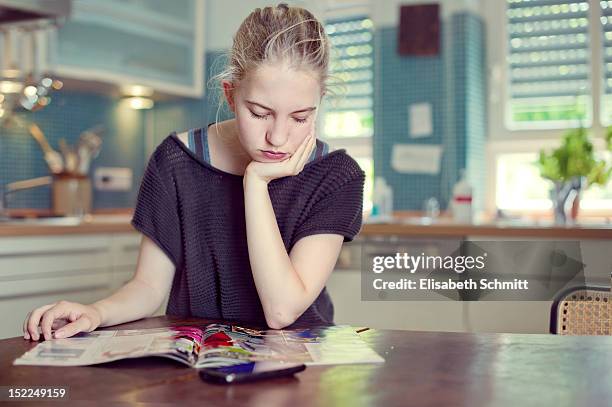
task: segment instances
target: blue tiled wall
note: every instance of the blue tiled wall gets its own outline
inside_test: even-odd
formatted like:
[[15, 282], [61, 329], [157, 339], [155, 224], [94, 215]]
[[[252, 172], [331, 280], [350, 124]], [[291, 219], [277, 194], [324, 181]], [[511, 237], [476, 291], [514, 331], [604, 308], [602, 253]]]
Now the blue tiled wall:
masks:
[[[97, 166], [114, 166], [129, 167], [133, 169], [135, 180], [140, 179], [142, 173], [144, 157], [143, 117], [141, 112], [129, 109], [125, 104], [108, 97], [89, 93], [63, 91], [54, 93], [52, 103], [44, 109], [34, 113], [19, 113], [26, 123], [35, 122], [42, 129], [53, 148], [58, 149], [58, 140], [64, 137], [69, 144], [76, 144], [79, 136], [82, 131], [99, 124], [103, 125], [105, 129], [103, 147], [99, 156], [92, 165], [92, 170]], [[30, 178], [49, 175], [40, 147], [25, 128], [0, 128], [0, 184]], [[10, 199], [9, 208], [50, 208], [50, 187], [41, 187], [35, 189], [14, 193]], [[129, 207], [134, 203], [136, 191], [136, 186], [131, 191], [121, 192], [94, 191], [94, 208]]]
[[[103, 147], [99, 157], [93, 162], [91, 174], [98, 166], [127, 167], [132, 168], [134, 175], [132, 191], [122, 192], [94, 190], [94, 209], [132, 207], [136, 198], [140, 181], [147, 161], [145, 131], [152, 131], [154, 145], [159, 144], [169, 133], [199, 126], [214, 120], [217, 112], [217, 94], [207, 89], [205, 98], [199, 99], [184, 98], [175, 101], [159, 102], [151, 111], [130, 110], [124, 103], [116, 99], [95, 94], [64, 91], [55, 93], [52, 104], [38, 112], [20, 114], [27, 123], [33, 121], [39, 125], [53, 147], [57, 150], [59, 138], [65, 138], [69, 144], [74, 144], [83, 130], [99, 124], [106, 128]], [[49, 173], [38, 144], [24, 128], [8, 129], [0, 128], [0, 185], [19, 180], [48, 175]], [[51, 206], [49, 186], [15, 193], [9, 203], [9, 208], [34, 208], [45, 209]], [[224, 62], [219, 52], [209, 52], [206, 56], [206, 82], [223, 65], [212, 61]], [[230, 115], [223, 108], [218, 116], [222, 121]]]
[[[394, 209], [420, 209], [424, 200], [431, 196], [439, 197], [440, 185], [440, 175], [427, 175], [398, 173], [391, 168], [391, 153], [394, 144], [440, 144], [443, 138], [444, 112], [444, 61], [442, 55], [422, 57], [403, 57], [397, 54], [397, 29], [388, 27], [376, 30], [375, 47], [378, 47], [378, 60], [375, 66], [375, 76], [378, 80], [379, 89], [375, 98], [375, 129], [373, 143], [375, 174], [384, 177], [394, 190]], [[409, 127], [408, 108], [412, 103], [430, 103], [432, 108], [433, 132], [431, 137], [415, 139], [409, 138]]]
[[[377, 63], [378, 92], [375, 101], [375, 130], [373, 145], [376, 175], [383, 176], [394, 188], [394, 208], [398, 210], [421, 210], [424, 201], [430, 197], [437, 197], [443, 208], [447, 206], [454, 184], [458, 179], [460, 169], [466, 168], [471, 182], [475, 188], [475, 206], [481, 207], [484, 200], [484, 143], [486, 120], [484, 34], [484, 26], [480, 18], [467, 12], [454, 14], [448, 21], [442, 21], [441, 53], [437, 56], [405, 57], [397, 55], [397, 27], [382, 28], [376, 31], [376, 45], [380, 59]], [[443, 150], [440, 174], [399, 174], [390, 167], [391, 155], [393, 144], [428, 144], [441, 145]], [[431, 137], [414, 139], [409, 137], [408, 107], [411, 103], [430, 103], [432, 107], [433, 133]]]

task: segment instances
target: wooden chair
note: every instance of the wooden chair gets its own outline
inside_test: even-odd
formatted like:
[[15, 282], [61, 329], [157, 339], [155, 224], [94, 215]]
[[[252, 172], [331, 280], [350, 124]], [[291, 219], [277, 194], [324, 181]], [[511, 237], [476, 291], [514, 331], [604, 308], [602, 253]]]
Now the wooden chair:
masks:
[[574, 287], [559, 293], [553, 302], [551, 310], [550, 328], [550, 332], [554, 334], [565, 335], [612, 335], [612, 296], [611, 287], [601, 286], [586, 286], [584, 287]]

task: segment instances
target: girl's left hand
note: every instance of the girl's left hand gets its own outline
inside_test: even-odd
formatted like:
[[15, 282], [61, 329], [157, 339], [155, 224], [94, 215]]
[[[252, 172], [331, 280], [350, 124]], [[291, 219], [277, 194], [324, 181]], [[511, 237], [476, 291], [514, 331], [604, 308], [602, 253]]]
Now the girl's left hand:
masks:
[[279, 162], [265, 163], [253, 161], [248, 165], [245, 171], [245, 180], [255, 178], [267, 183], [275, 179], [287, 176], [294, 176], [299, 174], [303, 169], [316, 145], [316, 140], [313, 126], [309, 134], [303, 141], [297, 149], [289, 158]]

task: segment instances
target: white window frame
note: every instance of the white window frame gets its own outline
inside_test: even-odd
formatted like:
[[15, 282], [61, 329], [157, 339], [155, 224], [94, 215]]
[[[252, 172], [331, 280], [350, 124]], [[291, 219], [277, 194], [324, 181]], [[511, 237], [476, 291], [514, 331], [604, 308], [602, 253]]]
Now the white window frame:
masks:
[[[506, 0], [481, 0], [482, 8], [482, 15], [486, 22], [487, 32], [488, 112], [488, 135], [486, 151], [487, 178], [485, 207], [488, 214], [494, 214], [496, 209], [497, 168], [497, 160], [500, 155], [507, 153], [536, 153], [543, 149], [550, 150], [560, 145], [564, 131], [568, 128], [512, 129], [508, 126], [509, 92], [506, 56], [508, 55]], [[606, 126], [602, 124], [602, 88], [603, 84], [601, 26], [599, 22], [600, 14], [600, 5], [598, 0], [589, 0], [589, 16], [590, 68], [592, 111], [592, 125], [588, 128], [595, 148], [603, 148]], [[612, 215], [612, 209], [608, 212], [583, 211], [587, 215]], [[521, 214], [537, 212], [525, 210]]]

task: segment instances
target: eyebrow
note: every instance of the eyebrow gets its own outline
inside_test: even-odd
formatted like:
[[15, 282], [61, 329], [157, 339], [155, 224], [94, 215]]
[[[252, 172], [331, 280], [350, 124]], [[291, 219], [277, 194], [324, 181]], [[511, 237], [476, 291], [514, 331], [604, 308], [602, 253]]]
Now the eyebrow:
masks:
[[[252, 101], [246, 100], [247, 103], [255, 105], [267, 110], [274, 112], [274, 110], [273, 109], [259, 103]], [[312, 111], [316, 110], [316, 107], [309, 107], [303, 109], [297, 110], [291, 113], [292, 114], [296, 113], [300, 113]]]

